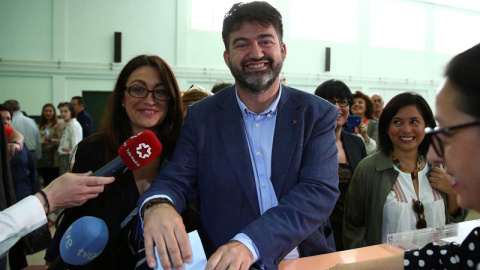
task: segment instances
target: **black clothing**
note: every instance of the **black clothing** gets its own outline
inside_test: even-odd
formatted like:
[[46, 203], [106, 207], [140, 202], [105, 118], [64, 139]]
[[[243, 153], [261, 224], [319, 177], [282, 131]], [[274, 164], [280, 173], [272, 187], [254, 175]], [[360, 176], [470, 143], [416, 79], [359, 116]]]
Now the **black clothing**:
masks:
[[340, 195], [334, 208], [332, 213], [329, 218], [333, 230], [336, 248], [337, 251], [341, 251], [345, 249], [343, 243], [343, 232], [342, 234], [344, 208], [347, 191], [352, 175], [358, 164], [366, 155], [366, 150], [365, 145], [361, 138], [348, 132], [342, 131], [341, 134], [341, 139], [346, 155], [347, 163], [339, 164], [339, 185]]
[[[84, 216], [93, 216], [102, 219], [107, 225], [109, 233], [108, 244], [100, 255], [88, 264], [81, 266], [69, 266], [70, 269], [134, 269], [137, 260], [136, 255], [137, 247], [130, 248], [130, 241], [135, 242], [136, 233], [138, 224], [136, 205], [139, 195], [138, 189], [135, 183], [133, 175], [130, 170], [126, 169], [115, 174], [115, 181], [105, 187], [105, 191], [96, 198], [90, 200], [81, 206], [65, 210], [65, 215], [61, 221], [56, 231], [51, 244], [47, 249], [45, 257], [45, 261], [54, 261], [59, 255], [59, 244], [62, 237], [67, 228], [77, 219]], [[104, 139], [94, 139], [80, 142], [76, 153], [73, 172], [82, 173], [86, 172], [90, 170], [95, 171], [105, 164], [104, 159]], [[133, 216], [129, 216], [132, 212]]]
[[83, 111], [79, 113], [76, 117], [77, 120], [80, 124], [82, 128], [83, 136], [83, 138], [85, 138], [91, 135], [93, 132], [94, 125], [93, 124], [93, 120], [90, 114], [84, 110]]

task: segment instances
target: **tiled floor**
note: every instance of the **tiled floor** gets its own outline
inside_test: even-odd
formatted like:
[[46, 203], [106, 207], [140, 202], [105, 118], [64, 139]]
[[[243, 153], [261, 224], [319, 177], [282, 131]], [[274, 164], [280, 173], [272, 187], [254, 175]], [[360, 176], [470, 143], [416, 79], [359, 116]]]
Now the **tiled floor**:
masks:
[[[32, 255], [27, 256], [27, 258], [29, 265], [40, 265], [44, 264], [44, 259], [45, 251], [41, 251]], [[470, 211], [469, 216], [468, 214], [467, 220], [480, 219], [480, 213], [474, 211]], [[52, 236], [54, 232], [54, 228], [52, 227], [51, 226], [52, 234]], [[7, 269], [8, 270], [9, 270], [8, 266]]]

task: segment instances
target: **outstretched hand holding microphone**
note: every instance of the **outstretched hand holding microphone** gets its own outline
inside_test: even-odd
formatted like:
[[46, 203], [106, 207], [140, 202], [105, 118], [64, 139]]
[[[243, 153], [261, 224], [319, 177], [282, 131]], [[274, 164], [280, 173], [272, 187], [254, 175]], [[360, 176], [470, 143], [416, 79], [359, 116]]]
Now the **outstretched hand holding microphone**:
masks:
[[[26, 234], [36, 229], [47, 221], [46, 216], [49, 213], [60, 208], [68, 208], [82, 205], [88, 200], [97, 197], [99, 193], [103, 192], [105, 185], [112, 183], [115, 178], [111, 176], [114, 172], [127, 166], [132, 171], [139, 169], [147, 165], [157, 158], [161, 152], [162, 146], [153, 132], [149, 131], [144, 131], [130, 138], [122, 144], [118, 152], [120, 157], [115, 159], [94, 173], [90, 172], [83, 174], [66, 173], [56, 179], [46, 187], [34, 195], [28, 197], [0, 213], [0, 255], [6, 252], [17, 241]], [[43, 211], [40, 210], [43, 205]]]

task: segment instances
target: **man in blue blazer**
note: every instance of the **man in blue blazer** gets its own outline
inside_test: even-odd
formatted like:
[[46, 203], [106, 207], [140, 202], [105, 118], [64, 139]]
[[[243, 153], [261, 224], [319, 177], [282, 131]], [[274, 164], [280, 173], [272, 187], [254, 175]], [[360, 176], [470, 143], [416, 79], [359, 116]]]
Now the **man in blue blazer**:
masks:
[[184, 227], [179, 214], [197, 197], [199, 201], [200, 224], [198, 230], [208, 257], [207, 269], [248, 269], [252, 264], [267, 269], [277, 269], [281, 260], [331, 252], [335, 250], [332, 231], [328, 219], [338, 197], [338, 162], [334, 131], [338, 114], [337, 109], [329, 103], [312, 95], [280, 84], [279, 76], [286, 54], [286, 47], [282, 40], [283, 32], [280, 12], [265, 2], [252, 2], [245, 4], [235, 4], [225, 17], [222, 35], [225, 45], [224, 59], [235, 79], [235, 85], [224, 90], [189, 107], [173, 158], [166, 163], [149, 188], [139, 200], [139, 207], [144, 223], [145, 251], [149, 267], [155, 266], [154, 245], [159, 253], [159, 258], [164, 269], [183, 269], [183, 263], [190, 261], [192, 256]]

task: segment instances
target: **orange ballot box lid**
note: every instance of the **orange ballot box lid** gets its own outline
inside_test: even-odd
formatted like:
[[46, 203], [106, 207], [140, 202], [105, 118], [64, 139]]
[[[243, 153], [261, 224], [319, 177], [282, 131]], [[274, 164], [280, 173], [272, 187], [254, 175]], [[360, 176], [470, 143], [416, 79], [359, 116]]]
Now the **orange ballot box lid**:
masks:
[[386, 257], [396, 254], [403, 253], [403, 249], [387, 244], [382, 244], [360, 248], [337, 252], [291, 260], [282, 261], [279, 266], [279, 270], [323, 270], [327, 268], [332, 267], [340, 263], [350, 263]]

